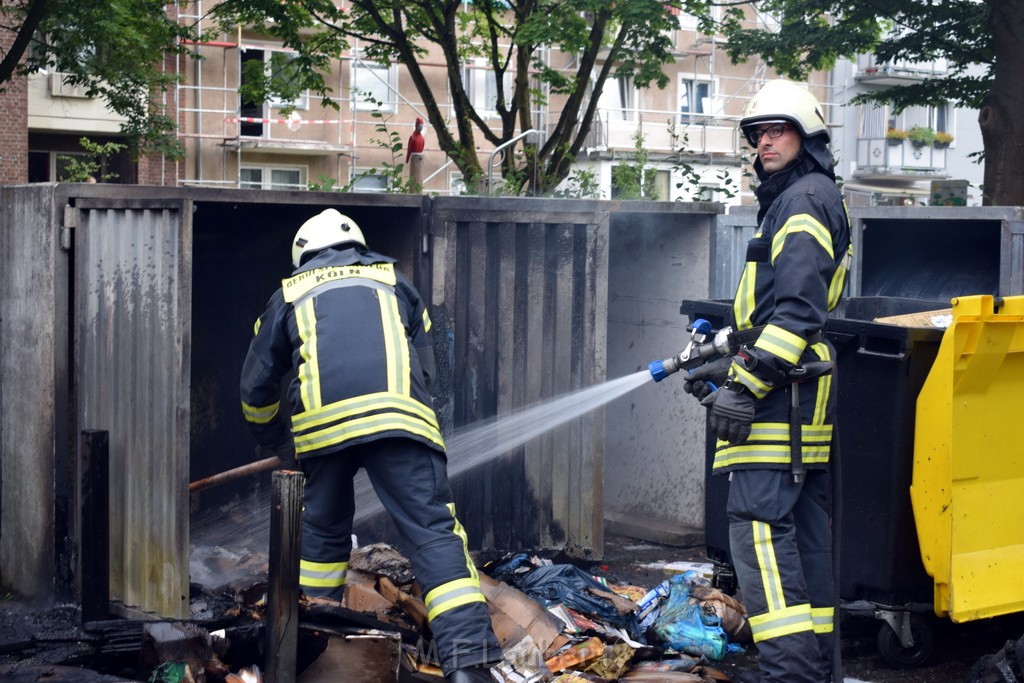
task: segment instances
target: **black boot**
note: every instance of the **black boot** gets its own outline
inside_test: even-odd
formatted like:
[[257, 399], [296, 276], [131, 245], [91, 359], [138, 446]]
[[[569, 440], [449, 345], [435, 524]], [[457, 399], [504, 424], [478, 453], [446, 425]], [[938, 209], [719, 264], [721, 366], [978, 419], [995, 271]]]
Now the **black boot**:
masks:
[[473, 667], [461, 668], [454, 671], [448, 675], [447, 680], [453, 683], [494, 683], [494, 679], [490, 672], [489, 668], [482, 666], [475, 666]]

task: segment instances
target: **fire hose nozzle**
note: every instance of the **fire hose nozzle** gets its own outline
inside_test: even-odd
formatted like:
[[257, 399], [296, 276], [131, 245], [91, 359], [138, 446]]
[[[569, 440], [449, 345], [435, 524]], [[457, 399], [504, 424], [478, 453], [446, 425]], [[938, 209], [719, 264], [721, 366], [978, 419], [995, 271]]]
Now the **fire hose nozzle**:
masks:
[[667, 359], [649, 362], [648, 368], [655, 382], [659, 382], [669, 375], [679, 371], [682, 368], [681, 355], [679, 356], [674, 356]]

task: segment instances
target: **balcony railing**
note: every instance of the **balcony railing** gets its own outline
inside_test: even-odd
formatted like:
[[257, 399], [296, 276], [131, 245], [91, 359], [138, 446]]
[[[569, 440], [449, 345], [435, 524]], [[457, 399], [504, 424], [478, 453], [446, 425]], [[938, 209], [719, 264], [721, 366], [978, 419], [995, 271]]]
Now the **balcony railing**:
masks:
[[906, 60], [894, 60], [883, 62], [877, 62], [875, 54], [858, 55], [856, 76], [859, 81], [886, 84], [895, 84], [922, 80], [940, 75], [945, 75], [948, 70], [947, 60], [943, 58], [927, 61], [918, 62]]
[[890, 140], [883, 137], [877, 138], [862, 138], [858, 140], [856, 161], [858, 174], [906, 175], [939, 174], [944, 173], [946, 166], [946, 149], [931, 144], [919, 146], [908, 140]]
[[622, 110], [601, 110], [593, 120], [584, 148], [587, 152], [626, 152], [636, 149], [636, 135], [638, 131], [643, 135], [643, 148], [648, 152], [669, 154], [682, 151], [687, 153], [737, 155], [740, 148], [740, 137], [737, 117], [696, 114], [682, 114], [672, 111], [643, 110], [628, 112], [629, 118], [624, 118]]

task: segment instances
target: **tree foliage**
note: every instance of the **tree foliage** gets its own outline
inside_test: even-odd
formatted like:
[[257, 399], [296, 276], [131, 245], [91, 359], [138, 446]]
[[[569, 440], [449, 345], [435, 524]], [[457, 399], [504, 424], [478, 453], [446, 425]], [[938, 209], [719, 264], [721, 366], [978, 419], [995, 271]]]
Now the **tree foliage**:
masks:
[[[503, 154], [501, 175], [529, 179], [533, 192], [546, 192], [565, 179], [590, 130], [597, 108], [597, 96], [611, 76], [631, 78], [637, 87], [667, 85], [663, 66], [672, 60], [671, 32], [679, 25], [672, 9], [680, 0], [631, 0], [624, 2], [590, 0], [353, 0], [338, 10], [332, 0], [225, 0], [214, 10], [223, 21], [258, 27], [298, 53], [299, 76], [287, 80], [289, 89], [309, 89], [331, 104], [344, 94], [333, 92], [325, 77], [332, 61], [357, 41], [366, 60], [403, 64], [441, 147], [454, 162], [470, 186], [478, 186], [486, 173], [477, 150], [483, 141], [497, 147], [540, 125], [535, 113], [557, 99], [562, 110], [553, 112], [541, 136], [525, 137], [521, 154]], [[492, 114], [472, 98], [465, 68], [476, 60], [494, 77], [498, 86]], [[446, 92], [434, 92], [422, 62], [430, 47], [444, 61]], [[270, 77], [253, 86], [265, 90], [247, 94], [256, 102], [271, 94], [287, 97]], [[561, 68], [545, 59], [551, 48], [572, 58], [569, 68]]]
[[13, 39], [0, 44], [11, 44], [6, 52], [0, 51], [0, 89], [15, 76], [44, 69], [62, 73], [69, 84], [86, 87], [90, 97], [103, 96], [114, 112], [127, 119], [122, 131], [133, 143], [136, 153], [165, 153], [173, 156], [179, 152], [174, 135], [174, 122], [160, 107], [160, 96], [175, 83], [176, 73], [163, 68], [166, 56], [187, 53], [183, 40], [192, 37], [192, 29], [177, 22], [162, 0], [0, 0], [0, 31], [9, 32]]
[[[726, 3], [718, 29], [728, 37], [726, 48], [733, 61], [741, 62], [757, 54], [781, 74], [803, 80], [811, 70], [830, 69], [838, 58], [873, 52], [878, 62], [947, 60], [947, 75], [886, 88], [861, 95], [854, 102], [890, 103], [897, 112], [910, 106], [952, 104], [978, 110], [984, 145], [985, 173], [984, 194], [986, 203], [1024, 205], [1024, 180], [1016, 170], [1024, 147], [1024, 119], [1019, 115], [1024, 102], [1024, 66], [1021, 62], [1024, 31], [1024, 3], [1013, 0], [746, 0]], [[778, 20], [778, 30], [752, 29], [742, 24], [743, 11], [751, 7]], [[701, 16], [707, 29], [714, 25], [711, 9], [715, 2], [687, 0], [691, 11]]]

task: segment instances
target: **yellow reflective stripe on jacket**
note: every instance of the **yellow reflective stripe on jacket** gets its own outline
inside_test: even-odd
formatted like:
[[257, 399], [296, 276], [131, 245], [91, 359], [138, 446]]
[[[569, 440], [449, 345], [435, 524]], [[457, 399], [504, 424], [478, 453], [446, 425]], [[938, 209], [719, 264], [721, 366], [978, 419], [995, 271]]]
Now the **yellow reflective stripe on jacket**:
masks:
[[297, 301], [304, 295], [320, 285], [350, 278], [362, 278], [372, 280], [387, 285], [394, 286], [397, 281], [392, 263], [378, 263], [366, 265], [328, 266], [305, 271], [283, 280], [281, 289], [285, 302], [290, 303]]
[[472, 578], [478, 578], [478, 571], [469, 554], [468, 547], [468, 538], [464, 528], [456, 517], [454, 503], [447, 503], [446, 506], [452, 516], [454, 524], [454, 533], [462, 540], [463, 553], [466, 560], [466, 566]]
[[854, 247], [852, 241], [838, 264], [829, 285], [828, 298], [828, 310], [831, 311], [837, 306], [845, 287], [847, 276], [851, 266], [854, 252]]
[[328, 423], [376, 410], [395, 409], [406, 411], [423, 420], [434, 428], [438, 428], [436, 415], [432, 409], [411, 397], [389, 392], [377, 392], [339, 401], [293, 416], [292, 421], [293, 431], [300, 432]]
[[[828, 399], [831, 393], [832, 373], [820, 376], [816, 381], [817, 385], [816, 390], [817, 391], [814, 412], [812, 418], [812, 425], [822, 425], [827, 417], [827, 411]], [[819, 343], [812, 346], [812, 350], [820, 360], [826, 361], [831, 359], [829, 347], [823, 343]]]
[[252, 406], [242, 401], [242, 408], [245, 419], [249, 422], [255, 424], [265, 424], [270, 422], [277, 414], [279, 410], [280, 402], [276, 402], [271, 405], [263, 407]]
[[299, 584], [305, 586], [335, 588], [345, 585], [348, 562], [328, 563], [322, 563], [301, 559], [300, 564]]
[[309, 299], [295, 309], [295, 316], [298, 334], [301, 340], [300, 353], [303, 360], [298, 375], [300, 382], [300, 395], [305, 411], [320, 407], [320, 382], [317, 353], [316, 319], [313, 299]]
[[[790, 448], [789, 444], [750, 444], [749, 441], [737, 446], [726, 447], [728, 443], [718, 439], [715, 444], [718, 449], [715, 454], [713, 465], [713, 469], [719, 469], [739, 465], [757, 464], [776, 465], [789, 465], [791, 461]], [[803, 443], [801, 448], [802, 460], [805, 464], [823, 464], [828, 462], [830, 449], [829, 444], [815, 445]]]
[[791, 234], [799, 232], [806, 232], [812, 236], [828, 254], [831, 258], [835, 258], [831, 234], [825, 226], [812, 216], [808, 214], [797, 214], [790, 217], [773, 238], [771, 249], [771, 262], [773, 266], [779, 254], [783, 249], [786, 238]]
[[811, 616], [813, 625], [813, 629], [816, 634], [821, 634], [832, 633], [834, 630], [834, 608], [830, 607], [818, 608], [811, 607]]
[[443, 584], [435, 588], [425, 595], [424, 602], [428, 612], [428, 620], [433, 620], [438, 616], [454, 608], [474, 602], [487, 602], [480, 586], [479, 578], [462, 578]]
[[756, 262], [747, 262], [741, 275], [733, 305], [734, 318], [737, 330], [749, 329], [753, 326], [752, 317], [755, 306], [755, 293], [757, 266]]
[[388, 377], [388, 390], [393, 393], [410, 394], [410, 369], [408, 341], [398, 305], [396, 296], [377, 292], [381, 310], [381, 316]]
[[811, 617], [811, 609], [809, 604], [801, 604], [778, 610], [769, 609], [768, 613], [749, 617], [754, 643], [770, 639], [807, 631], [813, 631], [814, 627]]
[[426, 309], [424, 309], [422, 317], [423, 322], [423, 326], [424, 332], [429, 332], [432, 326], [432, 322]]
[[806, 339], [775, 325], [768, 324], [758, 337], [754, 347], [765, 351], [791, 364], [797, 364], [807, 345]]
[[257, 318], [254, 324], [254, 333], [253, 331], [254, 336], [258, 335], [262, 323], [261, 318]]
[[396, 430], [404, 431], [428, 440], [443, 449], [445, 444], [439, 430], [421, 420], [402, 413], [386, 412], [360, 418], [353, 419], [327, 428], [295, 436], [296, 454], [304, 454], [365, 436]]

